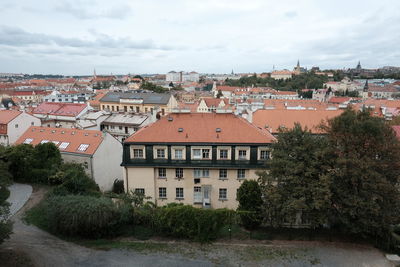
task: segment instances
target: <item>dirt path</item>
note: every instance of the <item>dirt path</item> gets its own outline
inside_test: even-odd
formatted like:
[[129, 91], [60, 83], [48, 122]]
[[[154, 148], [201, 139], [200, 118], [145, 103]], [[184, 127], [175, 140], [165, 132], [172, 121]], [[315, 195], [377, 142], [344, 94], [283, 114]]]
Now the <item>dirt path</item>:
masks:
[[[36, 266], [55, 266], [59, 267], [68, 266], [174, 266], [282, 266], [380, 266], [393, 266], [387, 261], [382, 253], [374, 248], [347, 244], [307, 242], [273, 242], [267, 246], [255, 243], [242, 245], [218, 243], [202, 247], [196, 244], [177, 242], [172, 253], [167, 251], [152, 251], [144, 253], [133, 250], [115, 249], [106, 251], [87, 248], [60, 239], [33, 226], [24, 224], [21, 219], [24, 212], [35, 205], [41, 200], [45, 193], [45, 189], [40, 189], [33, 192], [27, 204], [13, 217], [14, 222], [14, 233], [9, 240], [4, 243], [2, 247], [24, 252], [30, 257]], [[180, 250], [187, 251], [191, 253], [180, 253]], [[291, 250], [284, 248], [289, 246]]]

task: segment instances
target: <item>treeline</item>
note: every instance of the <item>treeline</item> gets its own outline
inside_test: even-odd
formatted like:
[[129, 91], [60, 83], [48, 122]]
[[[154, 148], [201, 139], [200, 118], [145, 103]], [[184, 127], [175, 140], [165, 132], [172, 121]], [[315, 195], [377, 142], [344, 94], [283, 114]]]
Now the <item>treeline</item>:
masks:
[[[274, 153], [269, 165], [269, 169], [259, 173], [259, 184], [262, 202], [258, 207], [260, 216], [255, 218], [251, 226], [262, 224], [278, 228], [284, 226], [288, 227], [302, 225], [308, 226], [312, 229], [327, 228], [350, 234], [355, 234], [372, 240], [381, 247], [388, 248], [393, 244], [393, 230], [400, 222], [400, 197], [398, 184], [400, 172], [400, 145], [392, 128], [381, 119], [370, 116], [368, 111], [358, 112], [348, 109], [341, 115], [329, 121], [326, 126], [321, 126], [327, 134], [323, 137], [311, 134], [307, 129], [302, 129], [300, 125], [296, 125], [292, 130], [282, 132], [278, 137], [278, 141], [272, 147]], [[257, 203], [253, 198], [252, 202]]]
[[295, 91], [301, 89], [318, 89], [323, 88], [323, 84], [328, 81], [328, 77], [324, 75], [317, 75], [311, 71], [307, 73], [303, 73], [299, 75], [295, 75], [291, 78], [286, 80], [282, 79], [277, 80], [269, 77], [265, 78], [258, 77], [255, 75], [247, 77], [242, 77], [238, 80], [226, 79], [225, 84], [230, 86], [249, 87], [253, 86], [258, 87], [271, 87], [278, 90], [282, 90]]

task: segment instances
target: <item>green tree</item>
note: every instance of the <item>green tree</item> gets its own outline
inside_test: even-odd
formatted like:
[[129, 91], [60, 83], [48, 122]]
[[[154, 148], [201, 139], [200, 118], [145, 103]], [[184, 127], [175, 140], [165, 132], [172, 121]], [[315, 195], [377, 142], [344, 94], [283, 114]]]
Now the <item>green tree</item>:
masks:
[[30, 177], [32, 172], [34, 159], [34, 150], [33, 146], [26, 144], [19, 144], [21, 145], [12, 146], [7, 149], [6, 155], [6, 159], [9, 165], [9, 170], [15, 182], [16, 181], [23, 182], [30, 181]]
[[220, 98], [224, 95], [223, 94], [221, 90], [218, 90], [218, 92], [216, 96], [216, 98]]
[[33, 152], [34, 160], [34, 166], [35, 168], [44, 169], [54, 169], [58, 168], [61, 164], [62, 161], [60, 152], [56, 145], [51, 142], [40, 144], [39, 144], [34, 147], [34, 154]]
[[12, 223], [8, 220], [9, 212], [9, 205], [6, 201], [8, 193], [7, 187], [11, 182], [11, 175], [8, 171], [8, 167], [6, 162], [4, 161], [5, 155], [5, 148], [0, 145], [0, 244], [6, 239], [8, 238], [12, 230]]
[[331, 179], [332, 205], [334, 214], [340, 225], [350, 232], [380, 238], [385, 238], [391, 225], [399, 223], [400, 198], [398, 186], [400, 171], [400, 144], [391, 127], [380, 118], [371, 116], [369, 110], [357, 112], [348, 108], [343, 114], [329, 121], [325, 129], [328, 134], [332, 155], [335, 161], [330, 173]]
[[327, 167], [325, 155], [326, 147], [326, 142], [324, 138], [312, 135], [306, 128], [304, 131], [298, 123], [292, 130], [287, 130], [280, 133], [278, 137], [278, 141], [273, 146], [273, 157], [270, 162], [269, 175], [265, 172], [259, 173], [260, 177], [260, 182], [263, 189], [265, 205], [265, 216], [272, 226], [279, 226], [285, 221], [291, 224], [299, 223], [298, 216], [302, 216], [303, 220], [307, 221], [314, 228], [319, 226], [327, 222], [330, 208], [330, 181], [327, 172]]
[[237, 194], [237, 200], [239, 203], [238, 209], [242, 223], [245, 227], [249, 229], [253, 229], [259, 226], [262, 222], [262, 208], [261, 208], [263, 204], [262, 195], [261, 189], [257, 181], [253, 180], [245, 180], [238, 189]]

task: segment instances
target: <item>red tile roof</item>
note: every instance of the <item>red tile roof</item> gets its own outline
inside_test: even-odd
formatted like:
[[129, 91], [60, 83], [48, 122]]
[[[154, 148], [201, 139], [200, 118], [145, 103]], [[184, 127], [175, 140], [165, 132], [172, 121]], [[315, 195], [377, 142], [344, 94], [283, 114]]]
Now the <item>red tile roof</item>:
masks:
[[61, 116], [66, 116], [75, 117], [79, 115], [87, 106], [86, 104], [79, 104], [63, 103], [59, 103], [46, 102], [42, 103], [31, 112], [34, 114], [45, 114]]
[[[244, 119], [231, 114], [199, 113], [183, 114], [172, 114], [162, 118], [156, 122], [141, 129], [125, 140], [125, 142], [144, 143], [233, 143], [270, 143], [276, 140], [270, 133], [254, 126]], [[221, 133], [216, 131], [217, 128], [221, 129]], [[178, 131], [182, 127], [182, 132]]]
[[[64, 128], [55, 128], [45, 127], [31, 126], [16, 142], [16, 144], [20, 144], [24, 143], [26, 139], [33, 139], [29, 144], [34, 145], [40, 144], [43, 140], [47, 140], [50, 142], [59, 142], [55, 145], [60, 149], [61, 152], [65, 152], [82, 154], [93, 155], [103, 140], [102, 132], [94, 130], [84, 130]], [[85, 144], [89, 145], [85, 151], [79, 151], [80, 144]], [[65, 149], [59, 147], [64, 142], [68, 144]]]
[[14, 119], [23, 112], [19, 111], [13, 110], [0, 110], [0, 124], [7, 124]]
[[392, 127], [395, 132], [396, 136], [400, 141], [400, 126], [398, 125], [394, 126], [392, 126]]
[[264, 129], [269, 129], [273, 133], [279, 133], [279, 129], [283, 127], [287, 129], [292, 129], [295, 123], [299, 123], [303, 128], [306, 127], [313, 133], [322, 133], [318, 127], [320, 123], [329, 119], [340, 115], [344, 110], [280, 110], [273, 109], [275, 110], [258, 110], [253, 113], [253, 123], [257, 126]]
[[329, 99], [330, 104], [331, 103], [340, 104], [348, 101], [352, 99], [349, 97], [333, 97]]

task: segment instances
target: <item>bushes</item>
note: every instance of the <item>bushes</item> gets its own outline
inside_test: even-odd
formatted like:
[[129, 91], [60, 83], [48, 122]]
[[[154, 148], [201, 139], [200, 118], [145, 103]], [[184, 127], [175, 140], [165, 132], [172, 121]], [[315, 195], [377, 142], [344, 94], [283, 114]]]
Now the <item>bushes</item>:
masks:
[[206, 242], [216, 238], [220, 229], [225, 225], [229, 214], [229, 210], [221, 209], [216, 210], [195, 208], [188, 205], [178, 205], [170, 205], [163, 207], [157, 209], [156, 226], [162, 233], [176, 237], [187, 238], [202, 242]]
[[114, 183], [113, 184], [113, 188], [112, 192], [117, 194], [121, 194], [125, 192], [124, 189], [124, 181], [122, 180], [115, 179]]
[[51, 232], [57, 233], [68, 236], [77, 236], [91, 238], [99, 238], [105, 236], [111, 235], [118, 225], [120, 221], [120, 212], [115, 204], [110, 199], [102, 197], [98, 198], [89, 196], [73, 196], [55, 196], [48, 199], [46, 204], [48, 227]]

